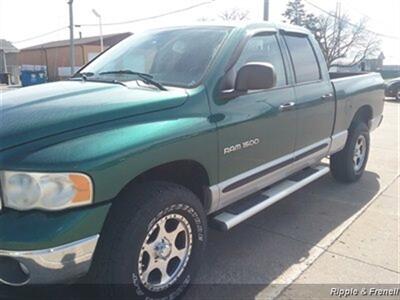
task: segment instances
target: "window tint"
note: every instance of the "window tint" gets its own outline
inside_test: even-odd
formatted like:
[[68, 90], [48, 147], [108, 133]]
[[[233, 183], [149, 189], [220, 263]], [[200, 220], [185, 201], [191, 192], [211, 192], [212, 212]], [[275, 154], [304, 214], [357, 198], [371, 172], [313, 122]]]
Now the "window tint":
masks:
[[247, 63], [252, 62], [266, 62], [271, 63], [274, 67], [276, 72], [277, 78], [277, 87], [283, 86], [287, 84], [285, 70], [283, 61], [280, 49], [276, 39], [275, 35], [266, 35], [262, 36], [256, 36], [250, 39], [243, 50], [237, 62], [234, 67], [236, 73], [241, 67]]
[[319, 80], [321, 78], [318, 63], [314, 52], [310, 42], [307, 37], [291, 36], [289, 35], [285, 37], [290, 53], [294, 66], [295, 74], [296, 78], [296, 82], [300, 83]]

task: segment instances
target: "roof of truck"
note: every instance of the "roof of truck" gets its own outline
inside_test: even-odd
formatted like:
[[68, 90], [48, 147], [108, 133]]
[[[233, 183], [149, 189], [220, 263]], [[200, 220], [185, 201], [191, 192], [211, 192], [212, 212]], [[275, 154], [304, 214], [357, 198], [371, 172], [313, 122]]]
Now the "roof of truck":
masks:
[[310, 31], [303, 27], [298, 26], [286, 23], [282, 23], [268, 22], [267, 21], [261, 22], [247, 22], [239, 21], [241, 22], [229, 21], [223, 21], [213, 22], [215, 21], [210, 22], [199, 22], [193, 23], [177, 26], [158, 28], [159, 29], [164, 29], [166, 30], [174, 28], [183, 28], [214, 27], [239, 28], [246, 30], [272, 29], [305, 34], [310, 34]]

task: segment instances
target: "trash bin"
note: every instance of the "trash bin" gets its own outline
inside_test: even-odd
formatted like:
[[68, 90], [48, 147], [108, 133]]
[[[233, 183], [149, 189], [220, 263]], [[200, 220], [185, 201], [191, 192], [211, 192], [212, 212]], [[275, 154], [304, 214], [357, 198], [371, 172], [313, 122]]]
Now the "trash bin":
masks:
[[23, 87], [32, 85], [41, 84], [47, 82], [47, 78], [46, 73], [45, 71], [39, 71], [25, 70], [21, 70], [20, 80]]
[[10, 83], [10, 74], [8, 73], [0, 73], [0, 83], [3, 84], [9, 85]]

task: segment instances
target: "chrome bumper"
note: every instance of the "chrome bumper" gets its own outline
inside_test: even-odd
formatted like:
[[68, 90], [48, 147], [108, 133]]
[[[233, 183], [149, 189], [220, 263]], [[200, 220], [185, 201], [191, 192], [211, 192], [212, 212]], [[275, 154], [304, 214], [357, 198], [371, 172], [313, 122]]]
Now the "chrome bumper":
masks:
[[96, 246], [98, 241], [99, 235], [95, 235], [81, 240], [57, 247], [43, 250], [25, 251], [12, 251], [0, 250], [0, 283], [15, 286], [20, 286], [28, 284], [43, 284], [63, 282], [74, 279], [87, 273], [89, 269]]
[[374, 131], [375, 129], [379, 127], [383, 119], [383, 115], [379, 115], [379, 116], [374, 118], [370, 120], [368, 126], [369, 124], [369, 127], [370, 131]]

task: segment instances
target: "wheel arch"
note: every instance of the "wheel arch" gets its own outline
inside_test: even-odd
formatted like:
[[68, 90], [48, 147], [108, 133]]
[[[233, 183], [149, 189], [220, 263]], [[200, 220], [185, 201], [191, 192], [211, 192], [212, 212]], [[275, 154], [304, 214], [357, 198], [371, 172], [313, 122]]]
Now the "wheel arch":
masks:
[[373, 115], [373, 110], [371, 106], [369, 105], [363, 105], [355, 113], [351, 122], [351, 128], [353, 128], [356, 123], [360, 121], [365, 123], [368, 127], [371, 119], [372, 121]]
[[125, 192], [133, 185], [151, 181], [161, 181], [173, 183], [183, 186], [193, 192], [200, 200], [203, 206], [206, 211], [210, 208], [211, 200], [209, 193], [210, 180], [209, 175], [205, 167], [197, 161], [193, 160], [176, 160], [152, 167], [136, 176], [123, 187], [120, 194]]

